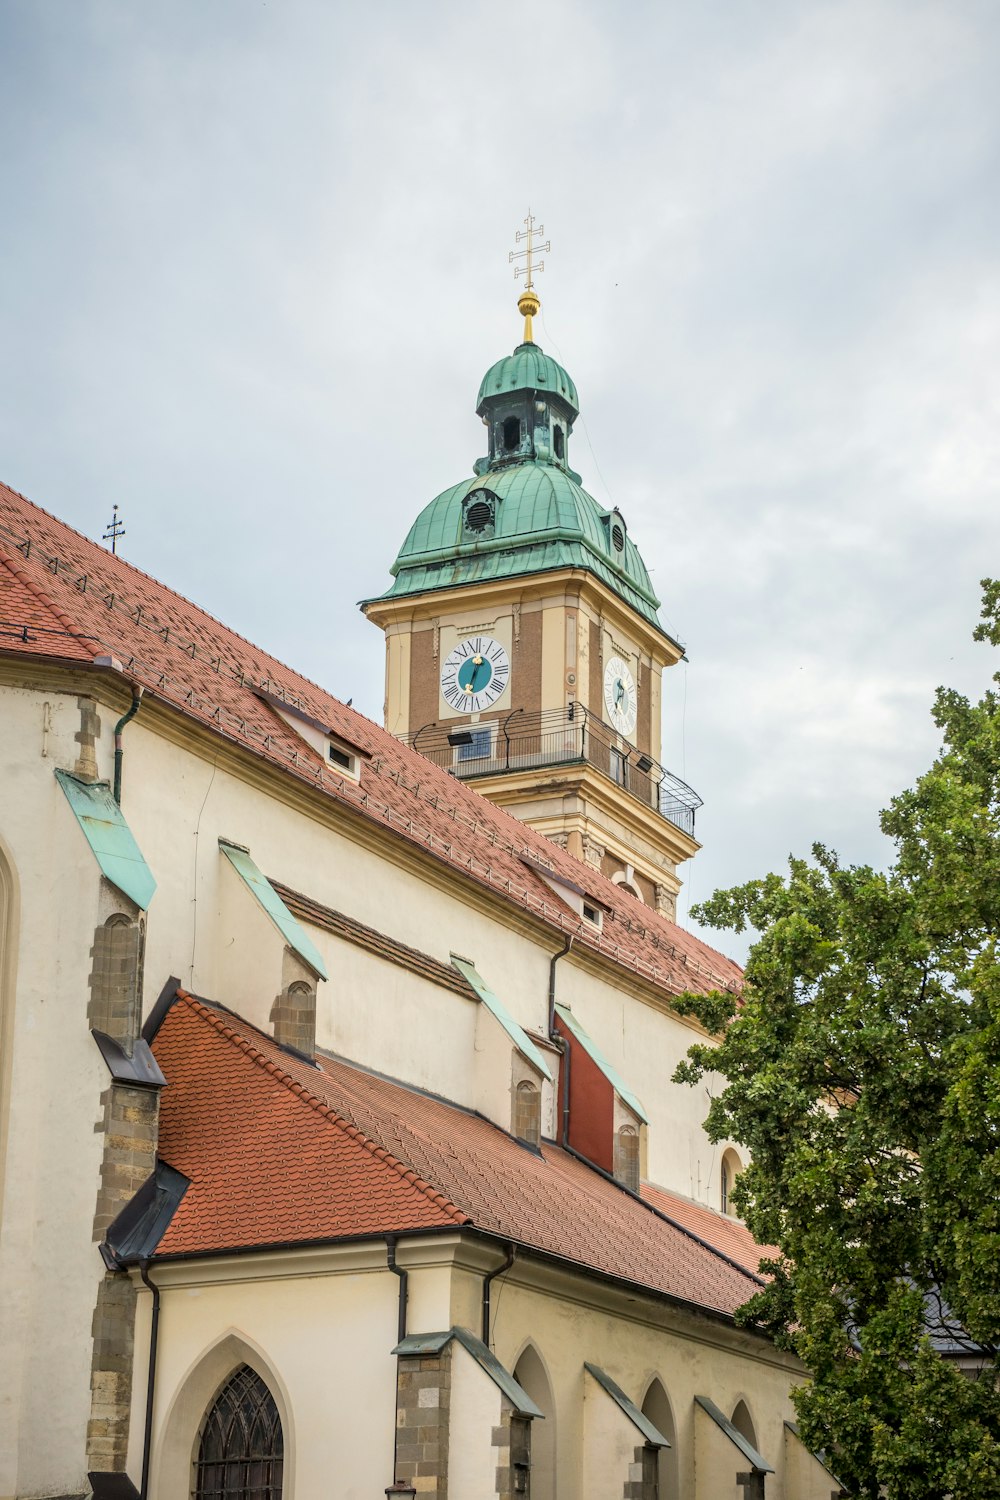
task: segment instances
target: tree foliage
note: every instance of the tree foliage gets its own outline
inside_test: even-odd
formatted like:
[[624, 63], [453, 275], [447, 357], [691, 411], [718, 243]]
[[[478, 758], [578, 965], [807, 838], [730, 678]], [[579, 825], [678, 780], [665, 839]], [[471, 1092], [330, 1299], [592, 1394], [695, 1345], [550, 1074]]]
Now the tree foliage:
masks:
[[[740, 1002], [729, 995], [686, 996], [681, 1003], [722, 1040], [693, 1047], [675, 1076], [690, 1083], [709, 1072], [723, 1075], [724, 1087], [711, 1106], [706, 1128], [713, 1140], [733, 1138], [749, 1148], [751, 1160], [732, 1197], [760, 1243], [779, 1247], [769, 1283], [740, 1314], [800, 1356], [811, 1376], [795, 1397], [803, 1439], [824, 1451], [850, 1494], [900, 1500], [977, 1500], [1000, 1494], [1000, 1093], [1000, 700], [995, 687], [974, 704], [952, 690], [938, 690], [933, 713], [944, 743], [932, 767], [881, 815], [896, 852], [889, 870], [845, 865], [819, 844], [809, 860], [791, 858], [787, 877], [773, 875], [715, 895], [695, 910], [699, 920], [719, 929], [756, 930]], [[978, 639], [1000, 646], [1000, 583], [985, 580]]]

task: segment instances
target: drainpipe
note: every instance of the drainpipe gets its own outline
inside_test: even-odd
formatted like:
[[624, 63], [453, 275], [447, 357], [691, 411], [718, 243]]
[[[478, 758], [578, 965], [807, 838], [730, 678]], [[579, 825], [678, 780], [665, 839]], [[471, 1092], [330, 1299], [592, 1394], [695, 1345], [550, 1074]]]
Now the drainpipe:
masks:
[[571, 933], [566, 939], [564, 946], [550, 959], [550, 967], [548, 997], [548, 1026], [550, 1038], [556, 1038], [555, 1025], [556, 983], [556, 976], [555, 972], [557, 963], [570, 952], [574, 939]]
[[482, 1294], [482, 1341], [488, 1349], [490, 1345], [490, 1326], [491, 1284], [495, 1277], [509, 1271], [514, 1263], [516, 1247], [512, 1241], [508, 1247], [507, 1254], [504, 1262], [498, 1267], [484, 1276]]
[[[147, 1258], [140, 1261], [139, 1268], [141, 1279], [152, 1295], [152, 1314], [151, 1323], [142, 1465], [140, 1491], [140, 1500], [147, 1500], [152, 1441], [153, 1408], [160, 1305], [160, 1289], [150, 1280], [148, 1272], [150, 1262]], [[137, 701], [133, 708], [138, 707]]]
[[[401, 1343], [406, 1336], [408, 1291], [408, 1272], [397, 1264], [395, 1254], [398, 1236], [387, 1233], [386, 1238], [388, 1269], [399, 1278], [399, 1288], [397, 1330], [397, 1342]], [[399, 1397], [399, 1356], [397, 1356], [395, 1410], [393, 1416], [393, 1484], [385, 1489], [386, 1497], [396, 1497], [400, 1500], [411, 1500], [415, 1493], [415, 1488], [398, 1479]]]
[[132, 684], [132, 703], [127, 711], [116, 724], [114, 732], [114, 769], [113, 794], [115, 802], [120, 805], [121, 795], [123, 752], [122, 740], [124, 727], [138, 712], [144, 690], [141, 686]]
[[395, 1253], [397, 1242], [397, 1235], [387, 1233], [386, 1238], [388, 1267], [399, 1279], [399, 1298], [398, 1309], [397, 1342], [401, 1342], [406, 1337], [407, 1319], [408, 1285], [408, 1272], [396, 1263]]
[[549, 1015], [549, 1036], [559, 1047], [561, 1052], [560, 1081], [562, 1087], [563, 1103], [560, 1136], [560, 1143], [565, 1146], [568, 1139], [569, 1113], [569, 1085], [570, 1051], [568, 1044], [557, 1033], [555, 1027], [556, 983], [556, 966], [560, 960], [568, 954], [573, 944], [573, 935], [568, 935], [562, 949], [552, 956], [550, 964], [548, 1003]]

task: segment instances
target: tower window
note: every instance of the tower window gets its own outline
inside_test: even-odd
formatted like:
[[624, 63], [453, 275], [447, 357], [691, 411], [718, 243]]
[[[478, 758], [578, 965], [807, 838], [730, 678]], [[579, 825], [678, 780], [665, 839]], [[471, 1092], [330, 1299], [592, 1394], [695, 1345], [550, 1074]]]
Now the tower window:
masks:
[[521, 440], [521, 420], [516, 415], [506, 418], [503, 424], [503, 442], [505, 451], [510, 452], [519, 448]]
[[553, 435], [554, 449], [557, 458], [561, 460], [565, 457], [565, 443], [563, 429], [556, 424]]

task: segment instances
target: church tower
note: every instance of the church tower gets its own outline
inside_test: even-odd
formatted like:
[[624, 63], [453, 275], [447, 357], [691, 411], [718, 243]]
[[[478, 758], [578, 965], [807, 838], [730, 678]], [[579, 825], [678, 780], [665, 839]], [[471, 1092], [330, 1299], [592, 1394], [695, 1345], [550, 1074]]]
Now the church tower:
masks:
[[576, 388], [568, 373], [533, 341], [532, 321], [541, 306], [534, 288], [536, 237], [543, 233], [529, 215], [518, 237], [526, 284], [517, 305], [525, 323], [522, 344], [486, 371], [475, 408], [487, 431], [488, 453], [474, 464], [473, 475], [446, 490], [420, 511], [394, 563], [392, 588], [361, 606], [386, 635], [386, 728], [394, 734], [669, 917], [675, 914], [679, 864], [697, 851], [693, 818], [701, 799], [661, 764], [661, 683], [663, 671], [680, 660], [684, 649], [663, 630], [650, 578], [620, 511], [603, 509], [584, 489], [569, 460], [571, 433], [580, 409]]

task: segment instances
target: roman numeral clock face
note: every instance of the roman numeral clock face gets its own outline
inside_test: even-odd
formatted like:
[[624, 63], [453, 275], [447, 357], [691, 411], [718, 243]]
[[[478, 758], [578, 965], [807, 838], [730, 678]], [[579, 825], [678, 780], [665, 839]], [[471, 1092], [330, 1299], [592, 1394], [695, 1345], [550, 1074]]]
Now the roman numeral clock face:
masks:
[[509, 683], [510, 665], [509, 658], [503, 646], [489, 636], [476, 636], [460, 642], [447, 657], [441, 670], [441, 689], [446, 702], [458, 712], [476, 713], [492, 706], [502, 695]]
[[615, 655], [607, 664], [604, 676], [604, 696], [610, 724], [623, 736], [631, 736], [635, 729], [637, 718], [637, 706], [635, 681], [627, 664]]

